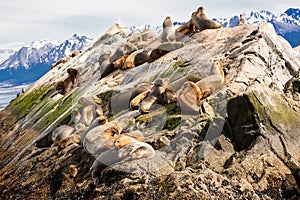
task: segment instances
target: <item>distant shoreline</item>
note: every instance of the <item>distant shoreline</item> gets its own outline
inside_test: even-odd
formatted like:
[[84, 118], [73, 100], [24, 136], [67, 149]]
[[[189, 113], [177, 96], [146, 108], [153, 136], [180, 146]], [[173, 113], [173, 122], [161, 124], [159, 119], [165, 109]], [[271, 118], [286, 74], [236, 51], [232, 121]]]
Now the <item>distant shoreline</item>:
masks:
[[4, 109], [10, 102], [12, 100], [16, 98], [18, 94], [18, 93], [22, 93], [22, 90], [26, 90], [31, 84], [17, 85], [12, 85], [0, 83], [0, 110]]

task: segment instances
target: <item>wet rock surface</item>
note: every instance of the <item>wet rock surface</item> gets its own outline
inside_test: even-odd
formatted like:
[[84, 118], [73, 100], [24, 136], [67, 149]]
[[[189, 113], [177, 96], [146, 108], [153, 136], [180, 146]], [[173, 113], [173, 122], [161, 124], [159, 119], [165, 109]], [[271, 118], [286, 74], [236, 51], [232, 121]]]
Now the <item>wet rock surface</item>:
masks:
[[[190, 36], [186, 36], [180, 41], [185, 45], [178, 49], [168, 52], [151, 62], [147, 62], [128, 70], [113, 69], [103, 76], [103, 67], [110, 70], [109, 65], [118, 50], [124, 46], [132, 36], [130, 32], [118, 26], [114, 26], [88, 49], [60, 68], [54, 68], [0, 113], [0, 197], [6, 199], [106, 199], [296, 199], [300, 197], [300, 152], [300, 94], [298, 89], [300, 60], [297, 59], [297, 54], [286, 41], [276, 35], [271, 24], [261, 24], [201, 31]], [[198, 74], [201, 79], [215, 76], [215, 61], [221, 61], [225, 76], [224, 83], [220, 85], [208, 95], [201, 98], [198, 107], [198, 113], [190, 115], [188, 110], [174, 102], [153, 101], [148, 112], [132, 111], [130, 107], [130, 98], [135, 88], [140, 84], [153, 84], [160, 78], [168, 78], [171, 84], [183, 77], [197, 85], [198, 78], [190, 78], [189, 74]], [[89, 150], [88, 144], [98, 148], [98, 139], [83, 142], [93, 128], [106, 132], [103, 127], [132, 112], [135, 123], [119, 129], [111, 136], [139, 131], [143, 134], [143, 142], [155, 149], [155, 156], [137, 158], [131, 157], [106, 164], [100, 163], [94, 175], [93, 166], [98, 165], [97, 158], [106, 154]], [[55, 82], [63, 78], [70, 67], [77, 69], [83, 80], [81, 84], [66, 95], [53, 95]], [[87, 112], [87, 106], [91, 111], [92, 116], [74, 121], [71, 112], [77, 109], [80, 113]], [[72, 127], [70, 132], [59, 139], [53, 138], [53, 132], [64, 126]], [[122, 148], [118, 149], [113, 143], [108, 150], [119, 156]], [[96, 103], [92, 105], [79, 104], [82, 97]], [[108, 122], [101, 125], [97, 120], [101, 113]], [[96, 112], [97, 105], [102, 107], [102, 112]], [[159, 90], [160, 99], [166, 90]], [[93, 175], [99, 179], [96, 186]], [[140, 46], [148, 46], [144, 40]], [[148, 43], [155, 37], [151, 34]], [[173, 83], [172, 88], [181, 87]], [[109, 55], [104, 62], [104, 54]], [[155, 98], [155, 91], [150, 91]], [[80, 122], [84, 126], [77, 126]]]

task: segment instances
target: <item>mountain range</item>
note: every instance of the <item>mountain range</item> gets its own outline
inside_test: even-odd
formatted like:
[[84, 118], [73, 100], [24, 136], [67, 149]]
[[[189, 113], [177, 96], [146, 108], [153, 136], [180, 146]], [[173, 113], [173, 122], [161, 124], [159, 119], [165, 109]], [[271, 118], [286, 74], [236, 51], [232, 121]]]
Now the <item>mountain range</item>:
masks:
[[[23, 47], [18, 51], [13, 54], [6, 60], [0, 63], [0, 83], [4, 83], [14, 85], [18, 85], [35, 81], [48, 71], [50, 70], [51, 64], [77, 50], [82, 50], [89, 45], [92, 39], [85, 36], [79, 36], [75, 33], [72, 37], [61, 43], [47, 40], [37, 41]], [[277, 34], [285, 38], [291, 45], [293, 47], [300, 45], [300, 8], [290, 8], [281, 15], [277, 16], [270, 12], [265, 10], [255, 12], [241, 13], [247, 24], [257, 24], [265, 22], [271, 23], [274, 27]], [[240, 16], [236, 15], [229, 18], [215, 18], [214, 20], [221, 22], [224, 27], [232, 27], [237, 26], [239, 17]], [[161, 26], [155, 26], [147, 24], [145, 25], [134, 25], [128, 28], [131, 32], [139, 32], [145, 28], [149, 28], [158, 33], [161, 31]], [[184, 23], [185, 22], [173, 22], [176, 27]]]
[[44, 40], [36, 41], [29, 44], [23, 47], [19, 50], [11, 55], [8, 59], [4, 60], [0, 65], [0, 83], [4, 84], [3, 83], [11, 85], [18, 85], [26, 83], [34, 82], [51, 69], [51, 64], [56, 62], [56, 61], [69, 55], [76, 50], [82, 50], [91, 43], [93, 39], [89, 38], [85, 36], [81, 36], [74, 34], [71, 38], [67, 39], [61, 43], [56, 41]]
[[[295, 47], [300, 45], [300, 9], [298, 8], [290, 8], [287, 10], [282, 14], [278, 16], [277, 16], [270, 12], [265, 10], [259, 11], [257, 12], [241, 13], [247, 24], [259, 24], [264, 22], [268, 22], [272, 24], [274, 27], [277, 34], [285, 38], [290, 43], [292, 47]], [[214, 20], [221, 22], [222, 23], [224, 27], [233, 27], [238, 25], [239, 16], [237, 15], [234, 16], [230, 18], [220, 18]]]

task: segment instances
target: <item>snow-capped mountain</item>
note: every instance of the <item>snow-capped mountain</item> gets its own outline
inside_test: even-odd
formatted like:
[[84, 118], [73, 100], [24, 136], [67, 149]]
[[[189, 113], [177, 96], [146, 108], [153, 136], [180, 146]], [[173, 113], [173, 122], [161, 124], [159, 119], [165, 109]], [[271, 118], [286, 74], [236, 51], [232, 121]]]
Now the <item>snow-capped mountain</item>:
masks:
[[90, 43], [94, 40], [85, 36], [80, 36], [76, 34], [75, 33], [72, 37], [66, 40], [62, 43], [58, 45], [53, 48], [46, 54], [42, 57], [42, 60], [44, 60], [44, 62], [50, 63], [50, 64], [55, 62], [60, 59], [68, 55], [69, 55], [76, 50], [82, 50], [90, 44]]
[[36, 81], [39, 78], [44, 74], [51, 69], [51, 64], [64, 57], [71, 54], [74, 50], [82, 50], [91, 43], [92, 39], [85, 36], [79, 36], [75, 34], [70, 38], [61, 43], [59, 42], [46, 40], [36, 41], [29, 44], [23, 47], [12, 55], [6, 60], [0, 63], [0, 82], [7, 82], [14, 85], [22, 84]]
[[[275, 28], [277, 34], [282, 36], [287, 40], [289, 41], [293, 48], [294, 47], [300, 45], [300, 9], [296, 8], [291, 8], [289, 9], [279, 16], [277, 16], [270, 12], [265, 10], [254, 12], [253, 11], [248, 13], [241, 13], [247, 24], [257, 24], [265, 22], [268, 22], [272, 24]], [[218, 21], [223, 24], [224, 27], [233, 27], [238, 25], [239, 16], [235, 15], [230, 18], [223, 18], [213, 19], [217, 21]]]
[[15, 52], [14, 51], [13, 49], [0, 49], [0, 63], [4, 61], [11, 55]]
[[40, 63], [44, 61], [40, 58], [43, 56], [48, 53], [51, 49], [55, 47], [58, 43], [53, 41], [45, 40], [40, 40], [42, 41], [37, 41], [30, 43], [30, 44], [23, 47], [18, 51], [12, 55], [6, 60], [0, 64], [0, 71], [1, 69], [10, 68], [17, 68], [22, 67], [26, 69], [27, 69], [33, 64]]

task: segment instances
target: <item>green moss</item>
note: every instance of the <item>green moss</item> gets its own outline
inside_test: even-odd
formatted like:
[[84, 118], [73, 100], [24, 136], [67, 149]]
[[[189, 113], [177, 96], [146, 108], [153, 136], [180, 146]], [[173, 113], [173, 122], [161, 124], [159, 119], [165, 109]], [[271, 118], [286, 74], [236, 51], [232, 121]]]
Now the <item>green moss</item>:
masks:
[[181, 124], [181, 116], [177, 115], [173, 115], [175, 116], [168, 116], [164, 126], [163, 129], [172, 130], [176, 128], [177, 126]]
[[176, 68], [174, 69], [179, 68], [183, 68], [189, 65], [189, 63], [188, 62], [184, 62], [179, 60], [180, 61], [176, 61], [173, 66], [173, 68]]
[[101, 99], [103, 103], [104, 102], [109, 102], [114, 92], [115, 91], [110, 90], [112, 91], [108, 91], [103, 93], [98, 94], [97, 97]]
[[278, 124], [282, 124], [284, 127], [284, 124], [298, 124], [300, 119], [300, 117], [287, 103], [282, 101], [280, 96], [269, 95], [264, 93], [258, 93], [260, 94], [253, 93], [252, 94], [248, 94], [248, 97], [260, 119], [260, 120], [269, 119], [273, 121], [271, 122]]
[[[55, 121], [57, 122], [55, 123], [59, 123], [61, 122], [67, 118], [70, 118], [71, 112], [73, 107], [74, 107], [73, 103], [78, 101], [79, 95], [75, 95], [77, 94], [74, 92], [71, 93], [63, 99], [63, 103], [62, 101], [55, 109], [52, 109], [51, 113], [50, 111], [42, 118], [41, 118], [36, 127], [39, 130], [41, 130], [47, 127]], [[52, 106], [52, 108], [58, 104], [56, 103], [53, 104], [43, 111], [45, 112], [51, 108]]]
[[27, 115], [34, 106], [41, 102], [41, 100], [45, 98], [48, 93], [53, 89], [53, 86], [44, 86], [46, 87], [42, 87], [30, 93], [24, 93], [14, 100], [13, 100], [9, 106], [9, 108], [12, 112], [12, 114], [16, 115], [18, 119], [20, 119]]

